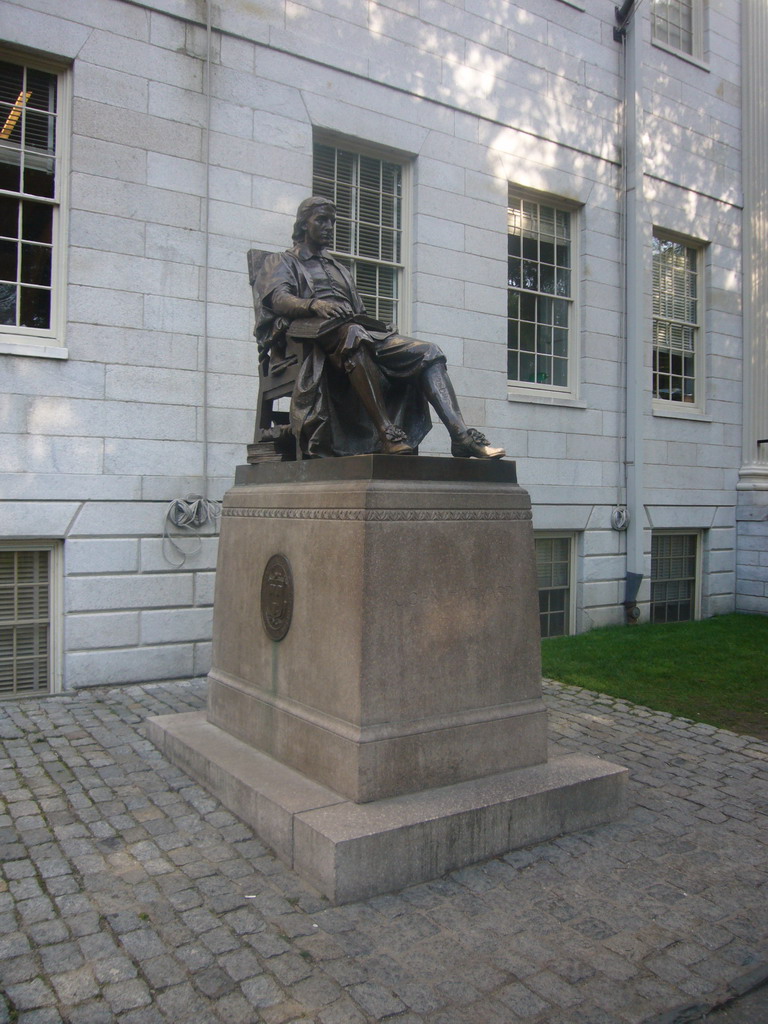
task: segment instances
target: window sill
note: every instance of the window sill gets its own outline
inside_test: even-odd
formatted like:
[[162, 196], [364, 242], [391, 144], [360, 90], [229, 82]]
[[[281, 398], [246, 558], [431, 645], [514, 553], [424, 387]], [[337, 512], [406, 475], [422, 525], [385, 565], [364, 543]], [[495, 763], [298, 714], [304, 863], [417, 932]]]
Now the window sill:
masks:
[[566, 394], [556, 394], [535, 393], [512, 387], [508, 387], [507, 397], [508, 401], [530, 404], [586, 409], [588, 405], [584, 401], [576, 399]]
[[689, 406], [684, 403], [663, 403], [654, 402], [652, 409], [652, 414], [657, 417], [689, 420], [709, 423], [713, 422], [713, 417], [707, 415], [700, 409], [693, 406]]
[[710, 65], [696, 56], [675, 48], [661, 41], [654, 39], [652, 42], [654, 46], [668, 54], [676, 57], [687, 62], [708, 73], [710, 72]]
[[7, 341], [0, 339], [0, 354], [4, 354], [56, 359], [68, 359], [69, 355], [67, 348], [61, 346]]

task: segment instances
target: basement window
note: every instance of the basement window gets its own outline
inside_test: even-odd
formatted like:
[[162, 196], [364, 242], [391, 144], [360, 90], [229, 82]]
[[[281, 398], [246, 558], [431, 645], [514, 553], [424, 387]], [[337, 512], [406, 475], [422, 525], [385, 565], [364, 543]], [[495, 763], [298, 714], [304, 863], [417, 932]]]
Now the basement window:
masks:
[[651, 621], [663, 623], [694, 620], [698, 613], [697, 600], [699, 537], [697, 533], [679, 533], [654, 531], [652, 538], [651, 583]]
[[570, 535], [544, 535], [535, 537], [536, 564], [541, 634], [542, 638], [569, 635], [572, 631], [572, 539]]
[[52, 542], [23, 546], [0, 546], [0, 697], [14, 697], [46, 694], [54, 690], [53, 628], [54, 624], [55, 581], [57, 546]]

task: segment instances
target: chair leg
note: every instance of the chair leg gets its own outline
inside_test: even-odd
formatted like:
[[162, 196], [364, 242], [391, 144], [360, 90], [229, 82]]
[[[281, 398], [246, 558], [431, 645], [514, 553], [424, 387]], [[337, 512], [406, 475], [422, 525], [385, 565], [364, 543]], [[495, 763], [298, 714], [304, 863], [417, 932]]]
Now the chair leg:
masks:
[[261, 441], [262, 437], [262, 432], [268, 429], [272, 424], [272, 413], [273, 401], [269, 399], [265, 399], [260, 392], [257, 402], [256, 418], [255, 419], [256, 426], [254, 438], [255, 443]]

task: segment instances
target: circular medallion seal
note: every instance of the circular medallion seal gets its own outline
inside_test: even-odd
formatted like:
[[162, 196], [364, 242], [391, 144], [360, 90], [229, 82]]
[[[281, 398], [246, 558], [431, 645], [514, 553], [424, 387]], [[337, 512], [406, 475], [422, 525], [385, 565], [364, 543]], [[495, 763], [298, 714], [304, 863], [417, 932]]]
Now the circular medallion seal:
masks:
[[293, 582], [290, 564], [284, 555], [276, 554], [269, 559], [263, 573], [261, 589], [261, 615], [265, 631], [272, 640], [279, 641], [285, 637], [290, 627], [293, 608]]

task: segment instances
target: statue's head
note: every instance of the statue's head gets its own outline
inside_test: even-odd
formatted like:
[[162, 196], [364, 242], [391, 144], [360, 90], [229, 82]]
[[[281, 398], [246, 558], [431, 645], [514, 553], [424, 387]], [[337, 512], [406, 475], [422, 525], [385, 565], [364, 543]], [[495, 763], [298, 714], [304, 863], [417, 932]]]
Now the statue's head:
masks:
[[305, 240], [307, 222], [312, 214], [317, 210], [323, 208], [328, 208], [335, 216], [336, 210], [335, 204], [329, 199], [319, 196], [312, 196], [302, 201], [298, 208], [292, 236], [293, 242], [301, 242]]

